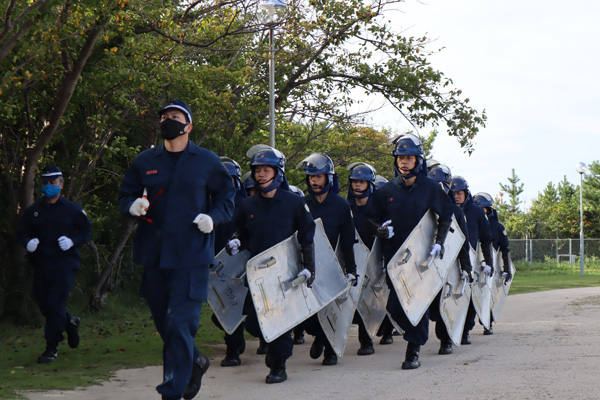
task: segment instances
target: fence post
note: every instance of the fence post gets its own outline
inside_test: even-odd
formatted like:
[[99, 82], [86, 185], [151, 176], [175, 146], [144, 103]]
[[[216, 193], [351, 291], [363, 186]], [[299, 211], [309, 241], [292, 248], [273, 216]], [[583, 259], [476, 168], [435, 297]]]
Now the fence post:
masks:
[[530, 265], [531, 270], [533, 266], [533, 239], [530, 239], [529, 242], [529, 249]]

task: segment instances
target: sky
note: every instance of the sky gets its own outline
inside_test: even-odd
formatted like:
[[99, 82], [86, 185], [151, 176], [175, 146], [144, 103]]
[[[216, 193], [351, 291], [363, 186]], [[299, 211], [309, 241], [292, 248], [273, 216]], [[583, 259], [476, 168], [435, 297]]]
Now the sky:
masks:
[[[495, 197], [500, 191], [500, 183], [507, 184], [513, 168], [524, 187], [520, 198], [524, 203], [521, 209], [526, 209], [550, 181], [556, 185], [565, 178], [577, 187], [581, 179], [575, 167], [580, 161], [589, 164], [600, 159], [600, 2], [593, 0], [506, 0], [501, 2], [480, 0], [407, 0], [398, 5], [398, 10], [387, 16], [408, 36], [426, 36], [435, 40], [429, 49], [445, 48], [430, 57], [432, 66], [441, 71], [471, 100], [471, 106], [480, 111], [485, 109], [488, 117], [486, 125], [475, 139], [475, 152], [469, 157], [460, 147], [455, 139], [450, 137], [441, 129], [433, 148], [434, 158], [450, 167], [453, 174], [465, 177], [473, 194], [484, 190]], [[388, 127], [400, 133], [413, 128], [389, 106], [371, 116], [374, 127]], [[422, 136], [429, 135], [430, 128], [419, 131]]]

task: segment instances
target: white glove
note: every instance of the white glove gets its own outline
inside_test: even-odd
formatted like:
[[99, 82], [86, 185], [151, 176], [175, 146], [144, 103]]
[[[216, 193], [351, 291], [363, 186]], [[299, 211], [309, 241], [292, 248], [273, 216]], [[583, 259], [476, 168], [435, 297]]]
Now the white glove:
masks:
[[212, 231], [214, 227], [214, 223], [212, 219], [209, 215], [201, 213], [196, 216], [196, 217], [193, 222], [193, 223], [197, 224], [199, 230], [204, 233], [209, 234], [207, 233], [213, 232]]
[[239, 252], [239, 248], [241, 244], [240, 240], [238, 239], [233, 239], [228, 242], [227, 246], [229, 250], [229, 254], [232, 255], [234, 255], [238, 253]]
[[350, 286], [355, 286], [357, 281], [356, 275], [349, 273], [346, 274], [346, 279]]
[[145, 198], [137, 198], [131, 205], [129, 211], [129, 212], [132, 216], [137, 217], [146, 215], [146, 211], [149, 206], [149, 201]]
[[308, 269], [304, 269], [298, 273], [297, 277], [305, 276], [306, 278], [305, 282], [309, 280], [310, 279], [312, 275], [310, 271]]
[[465, 280], [465, 279], [469, 282], [473, 282], [474, 280], [472, 273], [464, 270], [461, 270], [461, 280]]
[[26, 246], [27, 251], [31, 253], [35, 252], [39, 244], [39, 240], [38, 238], [34, 238], [29, 241], [28, 242]]
[[380, 226], [387, 228], [388, 232], [387, 240], [393, 237], [394, 235], [394, 230], [392, 225], [392, 221], [391, 219], [386, 221]]
[[487, 275], [490, 276], [491, 276], [492, 272], [492, 268], [489, 266], [485, 264], [482, 264], [482, 272]]
[[440, 244], [436, 243], [433, 247], [430, 253], [430, 256], [432, 256], [435, 258], [439, 257], [441, 253], [441, 250], [442, 248]]
[[58, 243], [61, 250], [66, 251], [70, 249], [74, 245], [73, 241], [69, 238], [65, 236], [62, 236], [58, 238]]

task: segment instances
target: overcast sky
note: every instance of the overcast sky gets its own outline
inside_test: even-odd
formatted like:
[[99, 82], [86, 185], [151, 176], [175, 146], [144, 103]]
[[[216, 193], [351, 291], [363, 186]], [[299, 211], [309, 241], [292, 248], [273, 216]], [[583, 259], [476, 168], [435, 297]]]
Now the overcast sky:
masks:
[[[466, 178], [473, 193], [485, 191], [495, 196], [500, 192], [499, 182], [507, 183], [513, 167], [525, 187], [521, 197], [527, 207], [549, 182], [558, 183], [565, 176], [572, 184], [579, 185], [579, 175], [575, 170], [577, 163], [581, 161], [587, 164], [600, 159], [600, 22], [600, 2], [595, 0], [506, 0], [501, 2], [480, 0], [428, 0], [421, 3], [414, 0], [407, 0], [398, 7], [403, 11], [389, 16], [398, 24], [397, 29], [408, 29], [405, 34], [409, 36], [426, 35], [436, 40], [430, 49], [445, 48], [442, 52], [431, 57], [433, 67], [442, 71], [471, 99], [471, 105], [479, 110], [486, 109], [488, 117], [487, 125], [475, 139], [475, 152], [469, 157], [460, 148], [455, 140], [442, 131], [434, 144], [434, 157], [450, 167], [454, 175], [461, 175]], [[390, 127], [400, 132], [411, 128], [390, 107], [372, 117], [375, 127]], [[418, 133], [426, 135], [429, 129]]]

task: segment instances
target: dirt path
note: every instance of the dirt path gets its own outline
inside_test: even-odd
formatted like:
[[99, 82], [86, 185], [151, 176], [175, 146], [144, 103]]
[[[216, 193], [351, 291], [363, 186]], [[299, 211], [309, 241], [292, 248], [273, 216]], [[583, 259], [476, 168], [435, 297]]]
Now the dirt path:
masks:
[[[600, 363], [600, 288], [582, 288], [509, 296], [499, 323], [494, 326], [494, 336], [482, 336], [482, 326], [477, 326], [472, 333], [472, 345], [456, 348], [453, 355], [441, 356], [437, 354], [439, 343], [431, 329], [430, 341], [421, 349], [421, 366], [418, 370], [404, 371], [400, 369], [406, 346], [401, 337], [396, 337], [396, 343], [388, 346], [375, 345], [376, 354], [369, 356], [357, 357], [358, 342], [355, 328], [346, 348], [346, 353], [337, 366], [325, 367], [308, 356], [311, 340], [306, 344], [294, 347], [294, 355], [288, 362], [288, 382], [274, 385], [265, 384], [264, 379], [268, 372], [262, 357], [255, 354], [256, 342], [249, 342], [240, 367], [224, 368], [218, 366], [223, 353], [216, 355], [203, 381], [203, 387], [197, 399], [311, 400], [316, 399], [339, 400], [378, 399], [461, 399], [477, 397], [491, 399], [600, 399], [600, 390], [597, 380]], [[162, 367], [149, 367], [140, 369], [118, 371], [114, 379], [102, 385], [79, 390], [26, 393], [29, 400], [66, 399], [106, 400], [143, 400], [160, 398], [154, 388], [161, 381]]]

